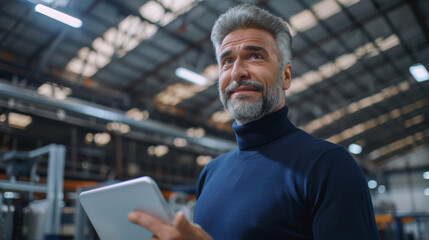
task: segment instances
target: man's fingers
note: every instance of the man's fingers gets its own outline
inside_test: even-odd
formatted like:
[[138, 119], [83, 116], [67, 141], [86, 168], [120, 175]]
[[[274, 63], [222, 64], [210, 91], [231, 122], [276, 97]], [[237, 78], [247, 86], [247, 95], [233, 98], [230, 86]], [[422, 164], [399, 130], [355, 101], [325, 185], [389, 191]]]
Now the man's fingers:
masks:
[[159, 240], [159, 238], [157, 236], [153, 235], [150, 240]]
[[158, 236], [164, 232], [165, 232], [166, 228], [170, 227], [169, 225], [150, 215], [142, 212], [136, 211], [132, 211], [134, 212], [129, 213], [127, 217], [130, 222], [140, 225], [146, 228], [153, 233]]
[[185, 231], [189, 230], [190, 224], [186, 218], [183, 212], [181, 211], [179, 211], [176, 215], [173, 221], [173, 226], [181, 232], [187, 232]]
[[128, 220], [134, 223], [142, 226], [146, 228], [154, 234], [151, 240], [164, 239], [212, 239], [200, 226], [195, 224], [191, 224], [186, 218], [183, 212], [179, 212], [175, 217], [173, 221], [173, 226], [167, 223], [163, 222], [155, 217], [143, 212], [135, 211], [128, 214]]
[[203, 240], [201, 239], [211, 240], [212, 238], [202, 229], [200, 225], [191, 223], [187, 220], [183, 212], [179, 211], [176, 215], [173, 221], [173, 227], [184, 236], [186, 236], [186, 239], [194, 239]]

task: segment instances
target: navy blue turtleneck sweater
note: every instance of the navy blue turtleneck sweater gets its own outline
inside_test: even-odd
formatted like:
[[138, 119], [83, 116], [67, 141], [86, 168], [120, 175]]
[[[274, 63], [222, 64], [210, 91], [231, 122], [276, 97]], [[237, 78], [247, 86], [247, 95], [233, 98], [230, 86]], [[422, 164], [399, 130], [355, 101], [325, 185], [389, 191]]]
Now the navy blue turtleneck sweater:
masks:
[[238, 148], [216, 158], [205, 167], [199, 178], [197, 188], [197, 200], [193, 222], [199, 223], [214, 239], [224, 240], [253, 239], [321, 239], [325, 240], [342, 239], [352, 240], [379, 239], [374, 218], [370, 195], [365, 178], [355, 160], [342, 148], [336, 145], [316, 138], [295, 127], [287, 118], [287, 106], [280, 110], [251, 123], [240, 125], [234, 123], [233, 128], [236, 134]]

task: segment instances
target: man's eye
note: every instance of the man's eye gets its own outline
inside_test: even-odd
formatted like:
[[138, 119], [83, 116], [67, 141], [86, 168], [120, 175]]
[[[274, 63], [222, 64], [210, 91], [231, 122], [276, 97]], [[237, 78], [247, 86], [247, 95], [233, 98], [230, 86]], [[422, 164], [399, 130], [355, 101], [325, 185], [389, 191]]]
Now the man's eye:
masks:
[[224, 61], [224, 65], [227, 64], [231, 64], [232, 63], [232, 59], [227, 59], [225, 60]]
[[262, 59], [262, 56], [259, 54], [252, 54], [251, 58], [254, 59]]

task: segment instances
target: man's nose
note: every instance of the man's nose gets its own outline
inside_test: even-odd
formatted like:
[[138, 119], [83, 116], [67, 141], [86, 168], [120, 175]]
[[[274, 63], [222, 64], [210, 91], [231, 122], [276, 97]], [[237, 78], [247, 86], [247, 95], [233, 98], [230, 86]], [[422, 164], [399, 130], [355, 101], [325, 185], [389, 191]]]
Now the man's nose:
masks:
[[247, 70], [247, 65], [246, 67], [245, 62], [239, 59], [237, 59], [234, 63], [233, 69], [232, 72], [232, 79], [233, 81], [237, 81], [248, 80], [249, 78], [249, 74]]

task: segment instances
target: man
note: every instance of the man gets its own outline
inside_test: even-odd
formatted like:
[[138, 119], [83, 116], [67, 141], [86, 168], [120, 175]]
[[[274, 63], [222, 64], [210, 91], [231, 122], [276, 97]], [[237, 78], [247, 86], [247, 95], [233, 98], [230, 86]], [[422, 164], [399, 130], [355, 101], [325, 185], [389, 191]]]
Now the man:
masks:
[[174, 219], [173, 226], [166, 224], [147, 214], [134, 212], [129, 215], [129, 220], [147, 228], [154, 233], [154, 239], [256, 239], [360, 239], [379, 239], [374, 218], [370, 195], [362, 172], [352, 157], [342, 148], [336, 145], [316, 138], [295, 127], [288, 119], [284, 92], [289, 88], [291, 80], [291, 36], [283, 20], [257, 7], [245, 4], [230, 9], [218, 19], [213, 28], [211, 37], [219, 65], [219, 93], [223, 105], [237, 121], [232, 125], [237, 137], [238, 148], [213, 160], [205, 167], [198, 180], [194, 224], [188, 223], [181, 212]]

